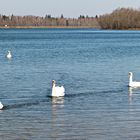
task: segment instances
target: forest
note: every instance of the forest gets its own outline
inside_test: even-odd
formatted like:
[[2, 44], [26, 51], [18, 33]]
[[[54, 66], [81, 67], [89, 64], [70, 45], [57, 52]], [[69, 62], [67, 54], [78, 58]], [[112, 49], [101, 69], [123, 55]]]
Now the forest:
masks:
[[140, 29], [140, 10], [133, 9], [131, 8], [119, 8], [115, 10], [110, 14], [107, 14], [99, 16], [98, 21], [99, 24], [102, 29]]
[[0, 15], [0, 27], [7, 27], [5, 28], [12, 27], [30, 27], [62, 27], [89, 27], [98, 28], [99, 26], [98, 22], [97, 21], [97, 17], [90, 17], [81, 15], [77, 18], [64, 18], [64, 16], [62, 15], [58, 18], [52, 17], [51, 15], [47, 15], [44, 17], [28, 15], [29, 16], [16, 16], [12, 14], [13, 15], [8, 16], [4, 15]]

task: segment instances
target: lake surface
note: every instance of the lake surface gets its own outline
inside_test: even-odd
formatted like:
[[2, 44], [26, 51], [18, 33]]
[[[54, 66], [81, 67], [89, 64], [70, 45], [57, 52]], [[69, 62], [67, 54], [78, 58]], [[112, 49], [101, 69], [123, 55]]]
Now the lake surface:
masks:
[[[140, 89], [128, 89], [128, 72], [131, 71], [134, 73], [134, 79], [140, 81], [140, 31], [120, 31], [85, 29], [0, 29], [0, 101], [5, 105], [5, 109], [0, 112], [0, 139], [5, 140], [18, 140], [22, 139], [27, 140], [90, 140], [136, 140], [140, 139]], [[64, 98], [50, 99], [51, 91], [51, 83], [54, 78], [58, 86], [64, 84], [66, 92], [66, 96]], [[8, 50], [12, 51], [13, 57], [11, 60], [7, 60], [5, 56]]]

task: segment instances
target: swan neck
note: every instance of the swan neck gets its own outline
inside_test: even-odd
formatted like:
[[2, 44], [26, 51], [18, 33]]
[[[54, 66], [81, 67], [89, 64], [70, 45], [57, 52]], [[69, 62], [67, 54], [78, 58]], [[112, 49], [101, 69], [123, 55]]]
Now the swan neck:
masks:
[[55, 83], [53, 83], [52, 86], [52, 88], [55, 87]]
[[132, 74], [129, 78], [129, 83], [131, 83], [133, 81], [132, 76]]
[[55, 96], [55, 83], [53, 83], [52, 86], [52, 96]]

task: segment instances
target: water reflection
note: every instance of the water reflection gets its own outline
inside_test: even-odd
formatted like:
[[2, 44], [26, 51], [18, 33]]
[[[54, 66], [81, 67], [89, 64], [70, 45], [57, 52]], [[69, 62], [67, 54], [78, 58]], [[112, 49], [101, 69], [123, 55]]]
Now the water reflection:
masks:
[[64, 97], [54, 97], [50, 98], [52, 99], [52, 107], [55, 107], [53, 108], [58, 107], [64, 107]]
[[64, 106], [64, 97], [52, 97], [52, 103], [51, 101], [52, 105], [52, 120], [55, 122], [54, 120], [58, 119], [59, 115], [59, 114], [62, 110], [62, 109]]
[[132, 102], [134, 93], [137, 91], [140, 91], [140, 88], [134, 88], [130, 87], [129, 86], [128, 91], [129, 102]]
[[64, 132], [64, 129], [63, 129], [66, 124], [65, 124], [63, 112], [64, 102], [64, 97], [52, 97], [51, 99], [52, 103], [51, 101], [52, 105], [52, 109], [51, 124], [51, 128], [52, 126], [51, 133], [48, 135], [50, 135], [49, 137], [56, 139], [57, 139], [61, 136], [59, 136], [62, 132], [61, 133], [62, 129]]
[[131, 97], [133, 93], [133, 88], [132, 87], [128, 87], [128, 93], [129, 97]]

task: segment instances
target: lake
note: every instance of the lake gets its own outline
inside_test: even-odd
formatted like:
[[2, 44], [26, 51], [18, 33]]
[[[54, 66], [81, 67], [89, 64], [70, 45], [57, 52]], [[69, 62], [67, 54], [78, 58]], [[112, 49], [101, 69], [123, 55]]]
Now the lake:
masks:
[[[5, 106], [4, 110], [0, 111], [0, 139], [5, 140], [17, 140], [21, 139], [28, 140], [81, 140], [137, 140], [140, 138], [140, 89], [128, 89], [128, 72], [131, 71], [134, 73], [134, 79], [140, 82], [140, 31], [132, 31], [118, 30], [114, 31], [110, 30], [82, 29], [0, 29], [0, 100]], [[52, 79], [56, 80], [56, 85], [63, 85], [64, 83], [66, 97], [62, 98], [50, 98]], [[11, 60], [7, 60], [5, 56], [8, 50], [11, 50], [13, 57]]]

